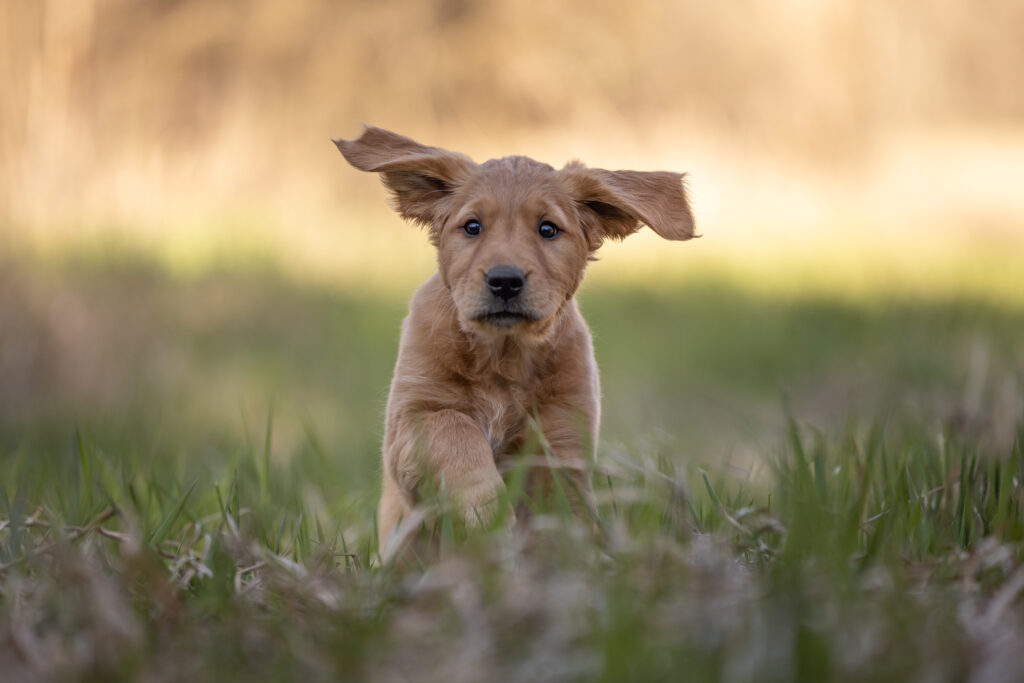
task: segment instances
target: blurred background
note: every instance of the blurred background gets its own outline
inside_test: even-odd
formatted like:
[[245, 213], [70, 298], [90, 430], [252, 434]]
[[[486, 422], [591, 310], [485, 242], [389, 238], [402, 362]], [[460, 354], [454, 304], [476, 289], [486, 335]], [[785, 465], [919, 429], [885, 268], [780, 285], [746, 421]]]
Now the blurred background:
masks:
[[372, 471], [399, 322], [409, 293], [434, 267], [426, 238], [389, 212], [378, 180], [345, 165], [329, 138], [357, 136], [365, 121], [483, 160], [516, 152], [558, 165], [576, 157], [598, 167], [687, 171], [702, 239], [682, 244], [661, 244], [649, 231], [604, 249], [581, 293], [605, 375], [606, 443], [737, 458], [778, 427], [783, 404], [822, 427], [899, 411], [1008, 438], [1021, 416], [1024, 244], [1024, 5], [1016, 0], [826, 3], [805, 0], [570, 2], [171, 0], [16, 0], [0, 5], [0, 423], [6, 449], [67, 438], [72, 425], [110, 435], [146, 433], [201, 451], [239, 434], [260, 434], [273, 414], [275, 453], [285, 455], [300, 444], [352, 455], [354, 477]]

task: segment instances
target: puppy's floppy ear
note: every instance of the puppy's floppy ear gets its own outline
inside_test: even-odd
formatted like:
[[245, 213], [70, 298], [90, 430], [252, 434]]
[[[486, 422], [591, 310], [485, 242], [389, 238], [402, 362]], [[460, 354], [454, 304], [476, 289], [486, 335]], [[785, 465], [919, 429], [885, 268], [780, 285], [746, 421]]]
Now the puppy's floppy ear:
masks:
[[443, 214], [445, 202], [456, 187], [468, 177], [477, 166], [468, 156], [420, 144], [408, 138], [383, 129], [368, 126], [357, 140], [334, 140], [335, 144], [350, 164], [360, 170], [380, 173], [383, 183], [394, 195], [396, 209], [403, 217], [431, 227]]
[[663, 238], [673, 240], [687, 240], [696, 236], [693, 216], [684, 184], [684, 174], [669, 172], [611, 171], [588, 168], [578, 162], [572, 162], [559, 172], [570, 194], [576, 202], [595, 249], [604, 238], [622, 239], [636, 231], [645, 223]]

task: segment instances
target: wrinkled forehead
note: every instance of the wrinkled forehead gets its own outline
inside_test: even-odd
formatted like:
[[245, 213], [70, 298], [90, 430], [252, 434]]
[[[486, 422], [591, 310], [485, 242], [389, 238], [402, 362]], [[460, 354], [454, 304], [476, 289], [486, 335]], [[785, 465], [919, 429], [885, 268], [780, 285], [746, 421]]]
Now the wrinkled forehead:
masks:
[[563, 188], [553, 167], [526, 157], [515, 156], [490, 160], [480, 165], [477, 170], [462, 186], [457, 193], [461, 203], [468, 208], [496, 213], [509, 214], [552, 208], [565, 208], [570, 201], [568, 195]]

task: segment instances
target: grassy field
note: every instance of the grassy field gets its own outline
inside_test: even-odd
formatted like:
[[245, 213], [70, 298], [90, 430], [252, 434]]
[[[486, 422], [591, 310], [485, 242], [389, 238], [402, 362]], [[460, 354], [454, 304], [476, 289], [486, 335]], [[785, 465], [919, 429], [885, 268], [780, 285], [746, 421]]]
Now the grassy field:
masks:
[[811, 292], [765, 293], [708, 275], [675, 281], [664, 290], [588, 282], [580, 298], [595, 335], [605, 394], [602, 445], [593, 476], [601, 504], [603, 536], [597, 543], [582, 536], [556, 508], [529, 534], [487, 533], [467, 539], [442, 513], [435, 522], [444, 550], [440, 561], [380, 568], [373, 521], [383, 406], [406, 297], [300, 283], [270, 268], [227, 267], [182, 277], [142, 259], [0, 266], [0, 671], [4, 680], [415, 680], [1014, 681], [1024, 677], [1018, 646], [1024, 639], [1024, 307], [956, 294], [845, 298]]

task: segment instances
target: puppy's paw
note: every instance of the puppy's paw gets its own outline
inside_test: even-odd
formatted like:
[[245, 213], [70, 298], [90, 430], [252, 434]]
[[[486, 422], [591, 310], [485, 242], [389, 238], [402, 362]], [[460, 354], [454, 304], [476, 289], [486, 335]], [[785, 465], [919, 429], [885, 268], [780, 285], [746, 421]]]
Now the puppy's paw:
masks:
[[500, 515], [507, 527], [515, 524], [515, 514], [506, 499], [506, 486], [500, 475], [495, 470], [493, 473], [481, 474], [463, 482], [454, 493], [458, 509], [467, 528], [472, 529], [491, 527]]

